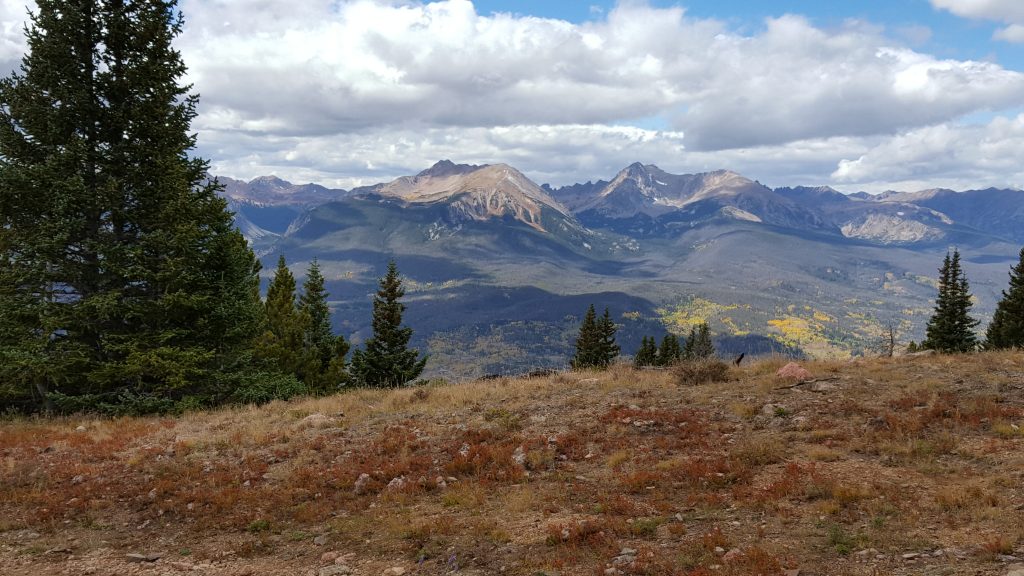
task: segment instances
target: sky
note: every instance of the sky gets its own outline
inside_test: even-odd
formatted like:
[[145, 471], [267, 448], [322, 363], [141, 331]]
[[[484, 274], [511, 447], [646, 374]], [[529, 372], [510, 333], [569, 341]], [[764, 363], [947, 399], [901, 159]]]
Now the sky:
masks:
[[[1024, 187], [1024, 0], [739, 0], [645, 1], [443, 0], [179, 0], [187, 24], [177, 43], [189, 69], [187, 80], [200, 95], [197, 154], [210, 160], [214, 174], [243, 179], [272, 174], [297, 183], [314, 182], [345, 189], [419, 172], [442, 158], [461, 163], [509, 163], [539, 183], [558, 185], [611, 177], [636, 160], [676, 174], [729, 169], [771, 186], [829, 185], [845, 192], [946, 188]], [[22, 56], [26, 0], [0, 0], [0, 70], [13, 70]]]

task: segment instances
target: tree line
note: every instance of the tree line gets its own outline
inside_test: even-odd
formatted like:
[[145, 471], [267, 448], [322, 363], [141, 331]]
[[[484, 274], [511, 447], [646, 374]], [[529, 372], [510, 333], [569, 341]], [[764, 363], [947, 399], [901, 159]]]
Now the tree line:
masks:
[[187, 69], [173, 42], [184, 24], [175, 0], [85, 0], [78, 2], [39, 0], [26, 28], [28, 49], [18, 70], [0, 84], [0, 408], [55, 411], [156, 412], [234, 402], [259, 402], [300, 393], [325, 393], [343, 384], [394, 385], [416, 377], [424, 364], [415, 351], [400, 351], [411, 332], [401, 327], [401, 286], [393, 262], [374, 302], [374, 335], [346, 367], [347, 341], [331, 334], [323, 278], [315, 262], [310, 268], [301, 298], [295, 301], [295, 283], [281, 261], [265, 303], [260, 298], [259, 262], [235, 225], [216, 181], [208, 181], [209, 162], [192, 155], [197, 140], [190, 130], [198, 99], [182, 81]]
[[[602, 317], [598, 318], [592, 303], [583, 317], [575, 344], [575, 352], [570, 361], [571, 367], [576, 370], [587, 369], [605, 369], [615, 362], [621, 351], [615, 339], [617, 328], [610, 314], [610, 310], [606, 307]], [[685, 345], [681, 346], [678, 337], [670, 332], [664, 335], [659, 348], [653, 336], [644, 336], [640, 347], [634, 356], [633, 366], [637, 368], [654, 367], [668, 367], [683, 361], [703, 360], [714, 357], [715, 351], [707, 322], [691, 327], [689, 335], [685, 340]]]
[[1011, 268], [1009, 288], [1003, 291], [991, 321], [987, 328], [984, 341], [980, 341], [974, 330], [980, 322], [969, 314], [974, 303], [966, 275], [961, 265], [961, 258], [958, 250], [954, 249], [951, 253], [947, 252], [939, 272], [938, 292], [933, 313], [926, 326], [926, 336], [920, 345], [911, 341], [909, 351], [932, 350], [945, 353], [961, 353], [972, 352], [979, 349], [998, 350], [1024, 347], [1024, 249], [1021, 250], [1018, 264]]

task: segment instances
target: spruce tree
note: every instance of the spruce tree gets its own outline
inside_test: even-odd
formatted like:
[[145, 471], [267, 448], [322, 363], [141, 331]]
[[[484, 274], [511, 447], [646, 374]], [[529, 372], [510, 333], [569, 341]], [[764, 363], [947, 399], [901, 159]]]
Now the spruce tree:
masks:
[[672, 366], [684, 357], [677, 335], [668, 332], [663, 338], [657, 353], [657, 358], [656, 365], [664, 367]]
[[374, 299], [372, 325], [374, 334], [365, 342], [364, 349], [353, 352], [351, 374], [357, 384], [372, 387], [398, 387], [416, 379], [422, 372], [427, 361], [426, 357], [420, 358], [418, 350], [407, 348], [413, 332], [411, 328], [402, 326], [402, 315], [406, 308], [400, 301], [405, 292], [395, 263], [392, 259], [388, 264], [387, 273], [379, 282], [379, 288]]
[[325, 281], [320, 269], [318, 262], [314, 259], [309, 268], [298, 307], [306, 322], [303, 339], [304, 347], [311, 352], [315, 359], [314, 372], [307, 376], [306, 382], [314, 392], [335, 392], [348, 381], [348, 376], [345, 358], [349, 350], [349, 345], [343, 336], [334, 336], [330, 323], [330, 309], [327, 302], [328, 294], [325, 287]]
[[1024, 249], [1021, 249], [1019, 263], [1010, 272], [1010, 282], [1008, 291], [1002, 291], [1002, 298], [998, 304], [992, 320], [987, 329], [985, 347], [989, 349], [996, 349], [1019, 348], [1024, 347]]
[[688, 340], [687, 347], [689, 351], [688, 356], [691, 359], [701, 360], [710, 358], [715, 355], [715, 349], [710, 334], [709, 326], [706, 322], [700, 324], [693, 333], [692, 340]]
[[600, 337], [598, 351], [597, 355], [598, 365], [603, 368], [610, 366], [618, 357], [621, 350], [615, 339], [617, 328], [611, 316], [608, 308], [606, 307], [604, 314], [598, 324], [598, 332]]
[[292, 375], [305, 382], [319, 375], [320, 360], [318, 354], [306, 346], [306, 337], [311, 323], [309, 314], [296, 308], [296, 280], [287, 266], [285, 257], [281, 255], [274, 275], [269, 285], [265, 305], [267, 322], [266, 330], [256, 345], [257, 357], [267, 363], [268, 368]]
[[653, 337], [643, 336], [641, 345], [634, 357], [634, 368], [640, 368], [657, 365], [657, 346]]
[[570, 362], [572, 368], [577, 370], [597, 367], [600, 365], [599, 352], [601, 337], [594, 305], [590, 304], [581, 324], [575, 346], [575, 353]]
[[686, 337], [684, 346], [681, 352], [681, 358], [687, 361], [695, 359], [694, 351], [697, 340], [698, 332], [696, 326], [691, 326], [688, 336]]
[[258, 263], [236, 229], [215, 184], [206, 181], [208, 162], [189, 156], [196, 143], [190, 127], [198, 101], [181, 82], [187, 70], [172, 43], [183, 27], [175, 0], [82, 0], [78, 2], [39, 0], [27, 30], [28, 49], [19, 72], [0, 82], [0, 260], [0, 308], [13, 323], [0, 332], [0, 378], [15, 373], [16, 386], [28, 387], [38, 407], [58, 398], [65, 410], [130, 403], [159, 408], [186, 397], [213, 402], [230, 394], [233, 375], [246, 370], [246, 359], [262, 323], [257, 291]]
[[940, 271], [939, 288], [934, 312], [926, 328], [926, 338], [920, 346], [924, 349], [930, 349], [945, 353], [963, 353], [975, 350], [978, 344], [976, 335], [973, 330], [980, 321], [971, 318], [969, 314], [972, 304], [967, 278], [960, 266], [960, 255], [956, 249], [952, 254], [947, 253]]

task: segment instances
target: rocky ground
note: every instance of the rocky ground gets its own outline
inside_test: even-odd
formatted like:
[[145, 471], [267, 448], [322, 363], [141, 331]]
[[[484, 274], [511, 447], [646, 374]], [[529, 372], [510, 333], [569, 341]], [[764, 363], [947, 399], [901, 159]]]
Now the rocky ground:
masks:
[[391, 391], [355, 391], [328, 398], [187, 415], [179, 418], [17, 420], [0, 423], [0, 574], [383, 575], [413, 574], [606, 575], [1024, 575], [1024, 353], [810, 363], [802, 380], [776, 376], [782, 361], [766, 360], [730, 370], [727, 382], [682, 386], [677, 372], [616, 370]]

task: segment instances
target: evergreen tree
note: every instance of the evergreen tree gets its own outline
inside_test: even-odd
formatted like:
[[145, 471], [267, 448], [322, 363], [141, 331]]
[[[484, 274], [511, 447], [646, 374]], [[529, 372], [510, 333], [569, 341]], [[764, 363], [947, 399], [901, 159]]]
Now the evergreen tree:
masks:
[[401, 326], [403, 313], [407, 308], [399, 301], [405, 294], [394, 260], [389, 263], [386, 275], [380, 279], [379, 288], [374, 300], [372, 325], [374, 334], [365, 342], [364, 350], [356, 350], [353, 354], [351, 369], [352, 376], [359, 385], [374, 387], [396, 387], [404, 385], [418, 377], [422, 372], [427, 361], [426, 357], [420, 359], [418, 350], [407, 348], [412, 334], [411, 328]]
[[19, 72], [0, 82], [0, 271], [0, 307], [8, 324], [0, 332], [0, 376], [44, 407], [56, 398], [67, 409], [145, 402], [158, 410], [187, 397], [216, 401], [231, 393], [232, 376], [242, 370], [262, 322], [258, 296], [258, 263], [236, 229], [215, 184], [206, 181], [208, 162], [188, 156], [196, 144], [190, 128], [198, 99], [179, 83], [187, 71], [172, 43], [183, 27], [175, 0], [82, 0], [78, 2], [39, 0], [27, 30], [28, 49]]
[[952, 254], [947, 253], [940, 271], [939, 288], [934, 312], [926, 328], [926, 338], [920, 347], [946, 353], [962, 353], [976, 350], [978, 343], [973, 329], [980, 323], [969, 315], [972, 305], [968, 282], [961, 268], [959, 251], [954, 250]]
[[600, 367], [605, 368], [611, 365], [618, 357], [621, 350], [615, 339], [617, 328], [611, 316], [608, 308], [606, 307], [604, 314], [598, 324], [599, 337], [598, 360]]
[[315, 259], [310, 265], [299, 302], [299, 311], [307, 321], [303, 338], [304, 347], [312, 352], [315, 359], [315, 371], [307, 377], [306, 382], [312, 390], [319, 392], [335, 392], [348, 381], [348, 376], [345, 358], [349, 350], [349, 345], [343, 336], [335, 336], [330, 325], [330, 311], [327, 301], [328, 294], [325, 287], [325, 282], [318, 263]]
[[286, 374], [290, 374], [305, 382], [319, 374], [320, 359], [317, 351], [306, 346], [306, 338], [311, 326], [310, 315], [305, 311], [299, 310], [296, 305], [296, 282], [282, 254], [279, 259], [274, 275], [269, 285], [265, 305], [267, 322], [266, 330], [257, 343], [256, 349], [257, 357], [267, 363], [269, 368]]
[[657, 346], [653, 337], [644, 336], [640, 347], [634, 357], [634, 368], [641, 368], [656, 365], [658, 351]]
[[698, 360], [710, 358], [715, 355], [715, 349], [710, 334], [709, 325], [706, 323], [701, 323], [691, 333], [691, 337], [687, 342], [688, 358]]
[[665, 367], [673, 365], [683, 358], [682, 350], [680, 346], [678, 337], [671, 333], [667, 333], [663, 338], [657, 353], [657, 360], [656, 365]]
[[1021, 249], [1019, 263], [1010, 272], [1010, 279], [1009, 290], [1002, 291], [1002, 298], [998, 304], [992, 320], [987, 329], [985, 347], [989, 349], [996, 349], [1019, 348], [1024, 347], [1024, 249]]
[[919, 348], [916, 342], [912, 341], [911, 340], [907, 346], [906, 351], [908, 353], [915, 353], [919, 351]]
[[582, 322], [575, 345], [575, 353], [570, 363], [574, 370], [592, 368], [600, 366], [600, 355], [599, 351], [602, 337], [599, 327], [595, 309], [592, 303], [588, 309]]

